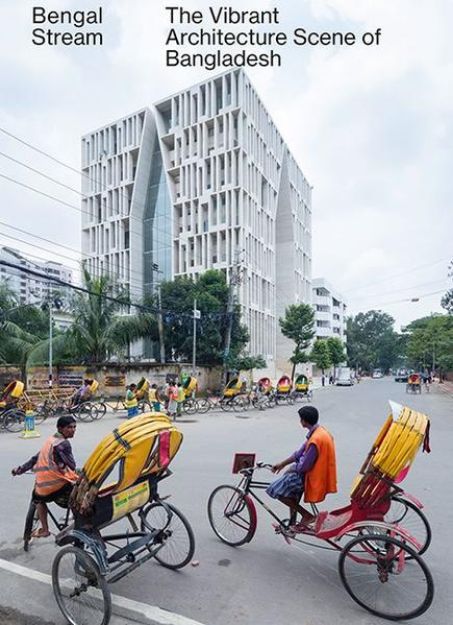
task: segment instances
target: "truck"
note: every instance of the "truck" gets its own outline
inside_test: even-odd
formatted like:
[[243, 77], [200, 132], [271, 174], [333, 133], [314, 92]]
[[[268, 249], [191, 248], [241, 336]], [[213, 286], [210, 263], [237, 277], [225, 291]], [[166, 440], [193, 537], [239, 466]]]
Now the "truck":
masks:
[[336, 373], [335, 384], [341, 386], [353, 386], [353, 380], [350, 367], [338, 367]]

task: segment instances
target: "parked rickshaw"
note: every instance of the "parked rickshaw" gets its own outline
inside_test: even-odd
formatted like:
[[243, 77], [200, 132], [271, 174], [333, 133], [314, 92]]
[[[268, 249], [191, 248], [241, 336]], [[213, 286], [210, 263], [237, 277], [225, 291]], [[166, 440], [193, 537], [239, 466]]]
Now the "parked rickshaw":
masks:
[[242, 388], [243, 384], [239, 376], [234, 376], [227, 384], [223, 392], [223, 397], [228, 398], [234, 397], [241, 393]]
[[301, 374], [296, 377], [294, 387], [293, 396], [295, 400], [300, 399], [306, 399], [311, 400], [313, 396], [313, 392], [310, 388], [309, 380], [307, 376], [303, 374]]
[[398, 485], [406, 476], [421, 445], [429, 452], [429, 420], [425, 415], [390, 401], [391, 413], [378, 435], [353, 485], [349, 505], [339, 509], [321, 512], [312, 504], [313, 514], [317, 516], [314, 526], [301, 523], [295, 526], [277, 516], [255, 492], [267, 488], [268, 482], [254, 480], [254, 471], [266, 468], [271, 468], [271, 464], [255, 463], [255, 454], [236, 454], [232, 472], [241, 474], [239, 485], [220, 485], [211, 493], [208, 503], [209, 522], [216, 535], [225, 543], [232, 546], [244, 545], [254, 538], [257, 525], [256, 501], [277, 521], [273, 529], [289, 543], [293, 541], [314, 546], [313, 538], [325, 542], [321, 547], [339, 551], [339, 574], [344, 587], [355, 602], [372, 613], [390, 620], [410, 619], [421, 615], [431, 606], [434, 593], [434, 585], [430, 571], [421, 555], [428, 548], [431, 534], [428, 522], [420, 511], [416, 514], [421, 530], [414, 535], [408, 512], [416, 510], [411, 498]]
[[406, 386], [406, 392], [418, 393], [422, 393], [421, 392], [422, 383], [420, 374], [414, 373], [413, 373], [408, 376], [408, 380]]
[[198, 379], [194, 376], [185, 376], [182, 380], [182, 384], [184, 391], [185, 397], [188, 398], [193, 396], [197, 389], [198, 383]]
[[[182, 433], [163, 413], [151, 413], [132, 418], [122, 424], [100, 442], [86, 462], [70, 497], [70, 505], [74, 518], [73, 524], [62, 530], [55, 538], [60, 549], [54, 559], [52, 569], [52, 584], [58, 606], [71, 625], [107, 625], [111, 615], [111, 600], [109, 584], [117, 581], [151, 558], [170, 569], [180, 569], [192, 561], [195, 545], [193, 532], [188, 521], [176, 507], [159, 497], [158, 482], [170, 475], [169, 464], [178, 451], [182, 441]], [[104, 533], [105, 528], [120, 520], [127, 521], [131, 528], [125, 529], [123, 523], [118, 533]]]
[[25, 417], [25, 413], [18, 405], [19, 402], [24, 393], [24, 383], [18, 380], [14, 380], [5, 386], [0, 396], [0, 428], [5, 429], [11, 432], [19, 432], [23, 429]]
[[290, 393], [292, 388], [292, 384], [291, 380], [287, 375], [283, 375], [278, 381], [277, 386], [277, 393], [280, 394], [286, 394]]
[[269, 395], [274, 389], [273, 388], [272, 382], [269, 377], [263, 377], [258, 380], [257, 385], [261, 387], [262, 391], [265, 395]]
[[135, 395], [138, 401], [145, 399], [146, 401], [148, 398], [148, 393], [150, 386], [149, 380], [148, 380], [144, 377], [142, 377], [137, 384], [136, 391]]

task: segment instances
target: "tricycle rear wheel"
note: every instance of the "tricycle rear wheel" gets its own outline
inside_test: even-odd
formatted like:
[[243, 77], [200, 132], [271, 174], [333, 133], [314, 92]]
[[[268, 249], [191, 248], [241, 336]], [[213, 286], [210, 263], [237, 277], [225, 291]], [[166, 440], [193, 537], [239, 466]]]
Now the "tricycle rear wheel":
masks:
[[399, 620], [415, 618], [424, 613], [431, 605], [434, 593], [434, 586], [431, 574], [427, 566], [415, 550], [402, 540], [383, 534], [376, 533], [354, 538], [343, 548], [339, 558], [339, 574], [345, 589], [356, 602], [371, 613], [390, 620]]

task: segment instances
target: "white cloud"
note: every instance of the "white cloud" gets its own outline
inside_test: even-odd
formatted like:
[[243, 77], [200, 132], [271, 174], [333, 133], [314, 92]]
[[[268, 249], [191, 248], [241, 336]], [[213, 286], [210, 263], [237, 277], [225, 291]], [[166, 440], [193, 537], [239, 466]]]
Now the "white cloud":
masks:
[[[450, 44], [450, 25], [453, 20], [453, 6], [448, 0], [379, 2], [372, 0], [312, 0], [296, 3], [289, 0], [265, 2], [254, 0], [245, 7], [235, 4], [235, 8], [280, 8], [281, 28], [289, 32], [298, 25], [318, 30], [363, 32], [383, 28], [380, 47], [324, 48], [289, 47], [283, 52], [284, 68], [249, 70], [249, 75], [314, 189], [313, 224], [314, 275], [323, 275], [350, 298], [352, 312], [390, 301], [411, 298], [407, 286], [433, 283], [433, 288], [414, 289], [414, 295], [436, 290], [435, 281], [446, 277], [448, 258], [453, 255], [450, 233], [453, 229], [451, 166], [453, 127], [453, 57]], [[1, 125], [74, 166], [79, 166], [79, 135], [204, 78], [208, 73], [200, 69], [165, 69], [163, 42], [168, 25], [165, 0], [111, 0], [105, 3], [105, 46], [101, 49], [34, 48], [30, 43], [32, 0], [0, 0], [2, 11], [0, 39], [0, 67], [3, 91], [0, 103]], [[0, 179], [4, 220], [78, 248], [80, 214]], [[73, 187], [80, 183], [76, 174], [51, 162], [0, 134], [0, 150], [22, 159]], [[78, 197], [0, 158], [0, 171], [77, 205]], [[390, 304], [388, 309], [402, 324], [417, 315], [440, 309], [436, 295], [421, 299], [419, 304]], [[90, 0], [43, 0], [40, 4], [55, 9], [94, 7]], [[183, 7], [197, 9], [226, 4], [218, 0], [186, 0]], [[446, 260], [395, 278], [397, 273], [442, 259]], [[401, 288], [401, 297], [380, 295]], [[364, 290], [363, 285], [375, 283], [376, 278], [387, 281]]]

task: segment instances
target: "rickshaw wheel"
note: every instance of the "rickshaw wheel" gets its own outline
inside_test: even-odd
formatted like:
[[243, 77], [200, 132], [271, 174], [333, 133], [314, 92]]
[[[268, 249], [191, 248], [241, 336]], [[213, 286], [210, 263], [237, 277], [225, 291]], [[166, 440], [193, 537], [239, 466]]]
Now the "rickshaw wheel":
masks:
[[55, 597], [60, 610], [71, 625], [108, 625], [111, 615], [111, 596], [106, 580], [101, 574], [95, 560], [81, 549], [71, 545], [63, 548], [58, 552], [53, 562], [52, 571], [52, 584]]
[[[170, 569], [179, 569], [184, 567], [192, 560], [195, 549], [195, 540], [193, 531], [188, 521], [182, 513], [174, 506], [167, 503], [153, 502], [142, 511], [141, 518], [141, 527], [142, 531], [160, 529], [164, 532], [163, 545], [159, 550], [154, 557], [163, 566]], [[153, 544], [149, 546], [153, 549]]]
[[343, 549], [339, 558], [339, 574], [345, 588], [354, 601], [373, 614], [391, 620], [411, 619], [421, 615], [430, 607], [434, 594], [434, 586], [431, 574], [427, 566], [414, 549], [401, 540], [382, 534], [369, 534], [352, 539]]
[[402, 497], [394, 496], [391, 500], [391, 506], [384, 519], [386, 523], [398, 524], [407, 531], [420, 543], [421, 547], [417, 552], [420, 555], [426, 552], [431, 543], [432, 533], [430, 525], [426, 517], [419, 507], [412, 502]]
[[220, 485], [211, 494], [208, 501], [208, 514], [209, 522], [214, 532], [221, 541], [231, 546], [240, 546], [251, 541], [255, 533], [257, 525], [256, 509], [253, 502], [250, 497], [246, 495], [236, 487], [228, 485]]
[[3, 413], [2, 417], [3, 419], [4, 426], [6, 430], [13, 433], [17, 433], [22, 431], [24, 427], [25, 419], [25, 412], [19, 409], [11, 408]]
[[29, 552], [29, 545], [31, 541], [32, 537], [32, 533], [38, 528], [39, 522], [36, 505], [32, 499], [30, 503], [25, 522], [23, 538], [23, 547], [25, 552]]
[[85, 402], [76, 407], [74, 414], [77, 420], [84, 421], [93, 421], [92, 410], [93, 406], [92, 406], [91, 402]]

